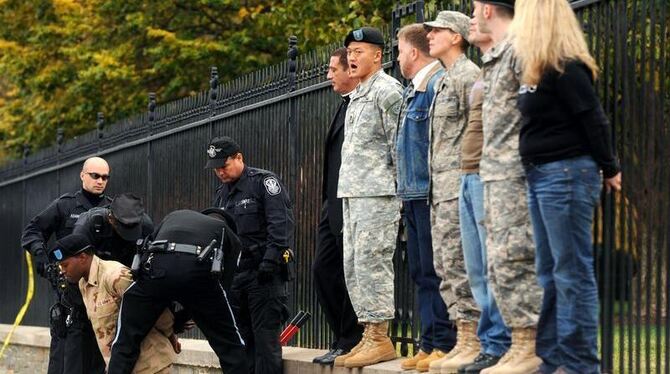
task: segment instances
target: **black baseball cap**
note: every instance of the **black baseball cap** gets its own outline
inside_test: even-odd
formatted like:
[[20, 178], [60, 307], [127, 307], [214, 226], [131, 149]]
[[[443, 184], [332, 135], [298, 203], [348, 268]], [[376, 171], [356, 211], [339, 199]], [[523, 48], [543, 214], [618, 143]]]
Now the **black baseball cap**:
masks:
[[384, 38], [382, 33], [379, 29], [371, 27], [364, 27], [357, 29], [355, 29], [349, 32], [344, 41], [344, 46], [347, 47], [352, 42], [363, 42], [372, 44], [384, 47]]
[[515, 2], [515, 0], [475, 0], [484, 3], [495, 5], [503, 6], [511, 9], [514, 10]]
[[205, 168], [218, 168], [224, 166], [227, 158], [241, 152], [240, 146], [231, 138], [227, 136], [217, 137], [211, 140], [207, 148], [206, 152], [208, 159]]
[[143, 205], [141, 199], [137, 196], [131, 193], [127, 193], [116, 196], [113, 200], [110, 206], [110, 211], [117, 222], [116, 223], [115, 228], [118, 234], [125, 240], [134, 242], [142, 236], [142, 226], [141, 224], [144, 211]]
[[55, 262], [59, 262], [76, 255], [89, 249], [93, 249], [93, 246], [85, 235], [77, 234], [70, 234], [56, 241], [54, 248], [50, 250], [49, 255], [50, 259]]

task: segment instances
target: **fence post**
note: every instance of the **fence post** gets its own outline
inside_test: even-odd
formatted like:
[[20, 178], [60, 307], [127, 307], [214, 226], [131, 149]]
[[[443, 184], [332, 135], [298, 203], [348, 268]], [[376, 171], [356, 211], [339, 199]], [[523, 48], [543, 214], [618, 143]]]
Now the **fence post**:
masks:
[[[298, 148], [299, 144], [298, 140], [299, 136], [297, 120], [297, 101], [294, 97], [289, 97], [289, 102], [288, 125], [290, 135], [290, 141], [289, 150], [291, 166], [290, 169], [290, 180], [296, 182], [297, 180], [297, 171], [299, 167], [299, 163], [298, 158], [299, 152]], [[287, 54], [288, 60], [288, 93], [295, 91], [296, 87], [297, 58], [298, 52], [297, 44], [298, 40], [296, 36], [290, 36], [288, 40], [288, 50]], [[293, 194], [292, 198], [295, 203], [298, 194], [295, 187], [293, 188]], [[297, 182], [296, 187], [299, 185]]]
[[102, 112], [98, 112], [97, 115], [96, 123], [97, 141], [97, 145], [98, 153], [102, 148], [102, 139], [104, 135], [103, 133], [104, 125], [104, 115]]
[[[62, 145], [64, 141], [64, 131], [62, 127], [58, 127], [57, 130], [56, 140], [57, 144], [57, 165], [60, 165], [60, 161], [62, 149]], [[61, 170], [60, 168], [57, 168], [56, 176], [57, 178], [56, 185], [57, 183], [57, 195], [60, 196], [61, 186], [61, 180], [60, 176]]]
[[148, 103], [147, 107], [148, 113], [148, 118], [149, 134], [152, 135], [153, 133], [153, 127], [155, 120], [156, 98], [156, 93], [151, 91], [148, 95]]
[[[215, 117], [217, 98], [218, 100], [218, 90], [219, 82], [218, 69], [216, 66], [212, 66], [210, 72], [210, 82], [209, 80], [210, 88], [209, 96], [210, 106], [210, 117]], [[209, 132], [208, 141], [212, 139], [213, 135], [213, 123], [211, 120], [209, 123]]]
[[[299, 160], [299, 137], [297, 113], [297, 99], [289, 94], [296, 90], [296, 79], [298, 50], [297, 46], [298, 38], [293, 35], [288, 38], [288, 48], [287, 52], [288, 62], [288, 86], [287, 88], [289, 95], [288, 103], [289, 107], [287, 122], [289, 133], [289, 176], [288, 187], [292, 192], [291, 196], [294, 206], [297, 206], [297, 198], [301, 192], [297, 190], [301, 188], [301, 184], [298, 180]], [[295, 302], [296, 298], [290, 298], [289, 310], [296, 310]], [[300, 215], [296, 215], [295, 228], [299, 227]], [[305, 343], [305, 339], [301, 333], [300, 342], [295, 343], [301, 345]], [[297, 295], [300, 291], [295, 287], [291, 292]]]
[[[153, 211], [152, 198], [152, 180], [153, 170], [152, 165], [153, 161], [152, 142], [150, 139], [147, 143], [147, 197], [146, 206], [148, 211]], [[148, 114], [149, 138], [153, 133], [153, 128], [155, 119], [156, 99], [156, 93], [151, 91], [148, 95], [148, 102], [147, 106]]]

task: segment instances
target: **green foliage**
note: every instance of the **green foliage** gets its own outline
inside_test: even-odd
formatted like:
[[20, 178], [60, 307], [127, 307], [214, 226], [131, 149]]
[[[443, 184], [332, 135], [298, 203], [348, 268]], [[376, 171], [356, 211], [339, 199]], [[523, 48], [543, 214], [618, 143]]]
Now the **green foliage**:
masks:
[[162, 102], [193, 94], [207, 87], [209, 66], [218, 66], [221, 81], [231, 80], [237, 76], [283, 60], [286, 55], [288, 35], [298, 35], [300, 51], [306, 51], [328, 43], [339, 42], [351, 28], [363, 25], [381, 26], [389, 21], [394, 2], [389, 0], [315, 1], [202, 0], [126, 1], [102, 0], [0, 0], [0, 154], [0, 160], [17, 155], [23, 143], [31, 144], [33, 150], [53, 143], [57, 127], [64, 127], [66, 138], [94, 129], [96, 111], [104, 112], [108, 121], [112, 122], [144, 110], [147, 92], [154, 91]]

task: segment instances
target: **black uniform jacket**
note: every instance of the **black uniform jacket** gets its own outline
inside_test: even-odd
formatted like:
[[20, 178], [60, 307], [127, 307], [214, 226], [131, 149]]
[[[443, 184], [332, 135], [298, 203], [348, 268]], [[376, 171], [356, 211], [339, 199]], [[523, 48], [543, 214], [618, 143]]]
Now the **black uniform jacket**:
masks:
[[[110, 211], [108, 208], [95, 208], [81, 214], [74, 227], [73, 233], [85, 235], [94, 246], [97, 256], [104, 260], [111, 260], [120, 262], [129, 267], [131, 266], [133, 257], [136, 252], [136, 241], [127, 241], [120, 237], [113, 228], [108, 218]], [[140, 239], [145, 237], [151, 234], [153, 230], [153, 223], [151, 219], [148, 215], [144, 214], [142, 218], [142, 234]]]
[[[240, 245], [239, 240], [233, 231], [222, 220], [204, 215], [199, 212], [190, 210], [178, 210], [170, 213], [165, 217], [155, 229], [152, 238], [154, 241], [165, 240], [170, 243], [186, 244], [204, 247], [210, 244], [213, 239], [217, 239], [217, 246], [223, 248], [223, 258], [222, 281], [224, 289], [228, 290], [230, 288], [240, 252]], [[223, 246], [221, 246], [222, 236], [223, 235]]]
[[344, 125], [346, 112], [349, 101], [349, 97], [344, 97], [337, 110], [330, 124], [326, 137], [324, 160], [322, 191], [322, 195], [323, 209], [327, 209], [329, 224], [331, 230], [334, 235], [341, 234], [343, 225], [342, 200], [337, 197], [337, 190], [339, 178], [339, 172], [341, 164], [341, 151], [344, 138]]
[[[54, 233], [57, 240], [72, 233], [75, 223], [81, 214], [95, 207], [83, 194], [80, 190], [74, 193], [67, 193], [52, 202], [48, 207], [31, 219], [29, 223], [25, 228], [21, 240], [21, 246], [26, 250], [30, 251], [34, 255], [36, 250], [41, 249], [45, 249], [49, 239]], [[108, 206], [111, 202], [110, 198], [102, 195], [100, 201], [97, 206], [100, 207]]]
[[261, 251], [265, 259], [280, 262], [282, 254], [286, 248], [294, 248], [294, 218], [291, 201], [287, 191], [283, 184], [275, 174], [269, 171], [245, 166], [240, 179], [233, 183], [224, 183], [217, 189], [214, 206], [221, 207], [234, 217], [237, 227], [237, 232], [244, 247], [248, 249], [257, 246]]

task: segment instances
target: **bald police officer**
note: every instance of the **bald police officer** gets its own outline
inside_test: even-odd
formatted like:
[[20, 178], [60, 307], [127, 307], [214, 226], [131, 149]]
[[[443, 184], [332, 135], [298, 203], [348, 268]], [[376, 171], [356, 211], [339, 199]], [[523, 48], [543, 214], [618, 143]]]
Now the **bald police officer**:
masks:
[[246, 344], [247, 361], [256, 373], [282, 373], [281, 347], [279, 341], [281, 326], [288, 316], [287, 301], [287, 282], [290, 277], [290, 264], [294, 242], [294, 219], [291, 202], [286, 188], [276, 175], [269, 171], [246, 166], [240, 146], [231, 137], [217, 137], [209, 143], [206, 153], [208, 160], [205, 168], [211, 168], [222, 183], [216, 192], [214, 206], [223, 208], [235, 221], [242, 247], [238, 271], [234, 278], [231, 294], [239, 327]]
[[[110, 174], [110, 167], [104, 159], [97, 157], [91, 157], [84, 162], [80, 174], [82, 185], [81, 190], [63, 195], [54, 201], [44, 210], [35, 216], [25, 228], [21, 240], [22, 247], [33, 255], [37, 273], [46, 278], [49, 261], [47, 255], [47, 244], [52, 235], [58, 240], [71, 233], [76, 222], [80, 215], [90, 209], [109, 205], [111, 201], [104, 193]], [[95, 345], [95, 336], [88, 320], [82, 298], [77, 286], [71, 284], [58, 297], [59, 301], [51, 309], [51, 339], [48, 374], [87, 374], [104, 372], [104, 361]], [[66, 326], [66, 318], [69, 322]]]
[[402, 88], [399, 82], [382, 71], [384, 39], [379, 29], [365, 27], [350, 31], [343, 43], [347, 49], [350, 76], [361, 80], [351, 96], [345, 119], [345, 136], [342, 148], [342, 160], [338, 184], [338, 197], [343, 198], [343, 251], [345, 279], [352, 304], [357, 315], [359, 323], [364, 324], [363, 339], [348, 354], [336, 357], [335, 366], [360, 367], [396, 358], [395, 350], [388, 336], [389, 321], [394, 318], [394, 273], [392, 260], [395, 249], [400, 216], [399, 211], [400, 203], [395, 197], [395, 180], [392, 152], [394, 148], [396, 127], [402, 101]]

